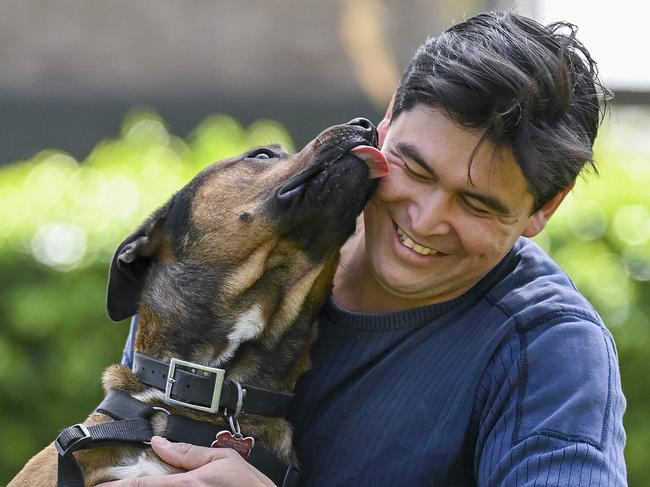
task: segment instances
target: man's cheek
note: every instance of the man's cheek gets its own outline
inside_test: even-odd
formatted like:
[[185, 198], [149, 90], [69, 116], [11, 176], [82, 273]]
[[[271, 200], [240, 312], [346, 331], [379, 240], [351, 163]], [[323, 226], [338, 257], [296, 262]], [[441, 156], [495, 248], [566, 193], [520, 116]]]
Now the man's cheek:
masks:
[[379, 179], [379, 183], [374, 195], [374, 199], [385, 199], [389, 201], [395, 199], [399, 199], [408, 195], [413, 195], [416, 191], [412, 182], [409, 185], [409, 181], [404, 176], [403, 170], [394, 163], [392, 165], [389, 161], [389, 173], [385, 176]]

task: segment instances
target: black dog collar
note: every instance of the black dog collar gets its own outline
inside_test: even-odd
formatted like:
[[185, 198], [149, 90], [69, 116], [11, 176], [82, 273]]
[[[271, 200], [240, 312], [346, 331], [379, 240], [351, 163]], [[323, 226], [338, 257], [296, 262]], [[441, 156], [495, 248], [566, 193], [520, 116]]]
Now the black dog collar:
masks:
[[132, 369], [135, 376], [142, 382], [165, 392], [165, 402], [202, 411], [215, 413], [219, 408], [259, 415], [274, 417], [286, 417], [294, 394], [285, 392], [270, 390], [248, 384], [240, 384], [234, 381], [224, 380], [225, 370], [176, 359], [166, 362], [152, 358], [135, 351]]

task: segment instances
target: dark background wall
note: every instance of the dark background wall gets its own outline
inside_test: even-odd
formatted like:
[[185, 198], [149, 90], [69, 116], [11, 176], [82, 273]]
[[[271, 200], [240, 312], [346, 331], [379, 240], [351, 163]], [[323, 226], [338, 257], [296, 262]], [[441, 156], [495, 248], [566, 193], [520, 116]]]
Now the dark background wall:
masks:
[[94, 0], [0, 0], [0, 164], [26, 158], [49, 146], [63, 149], [81, 159], [99, 139], [117, 134], [123, 114], [134, 105], [148, 105], [159, 111], [174, 133], [183, 136], [210, 112], [228, 113], [245, 123], [260, 118], [275, 118], [288, 127], [298, 146], [324, 127], [361, 114], [375, 119], [380, 115], [410, 54], [429, 35], [434, 35], [455, 21], [489, 8], [511, 6], [509, 2], [483, 0], [448, 1], [416, 0], [273, 0], [248, 0], [244, 2], [193, 0], [113, 0], [109, 2]]

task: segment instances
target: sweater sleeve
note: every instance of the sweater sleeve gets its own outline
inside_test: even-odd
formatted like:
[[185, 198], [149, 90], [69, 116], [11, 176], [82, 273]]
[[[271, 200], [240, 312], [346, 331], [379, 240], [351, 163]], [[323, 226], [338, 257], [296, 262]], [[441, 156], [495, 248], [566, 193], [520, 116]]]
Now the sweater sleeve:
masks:
[[625, 437], [622, 422], [625, 400], [621, 390], [616, 351], [611, 335], [604, 327], [579, 316], [562, 315], [532, 328], [519, 327], [516, 333], [506, 341], [492, 358], [479, 384], [473, 417], [475, 435], [474, 471], [478, 486], [627, 486], [623, 452]]
[[124, 346], [121, 362], [121, 364], [125, 365], [131, 369], [133, 362], [134, 348], [134, 344], [135, 336], [137, 331], [138, 323], [138, 314], [132, 317], [128, 336]]

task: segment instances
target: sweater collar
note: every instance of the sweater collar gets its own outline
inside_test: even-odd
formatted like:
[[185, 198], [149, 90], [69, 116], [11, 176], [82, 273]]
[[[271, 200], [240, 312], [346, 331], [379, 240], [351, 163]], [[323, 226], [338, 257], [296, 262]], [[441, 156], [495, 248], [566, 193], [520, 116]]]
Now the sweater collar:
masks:
[[521, 238], [515, 245], [494, 268], [470, 289], [462, 295], [448, 301], [431, 305], [400, 311], [385, 313], [368, 313], [348, 311], [339, 306], [331, 294], [321, 316], [327, 321], [336, 326], [363, 331], [378, 331], [422, 326], [431, 322], [449, 312], [468, 300], [479, 299], [497, 282], [510, 273], [518, 251], [524, 243]]

